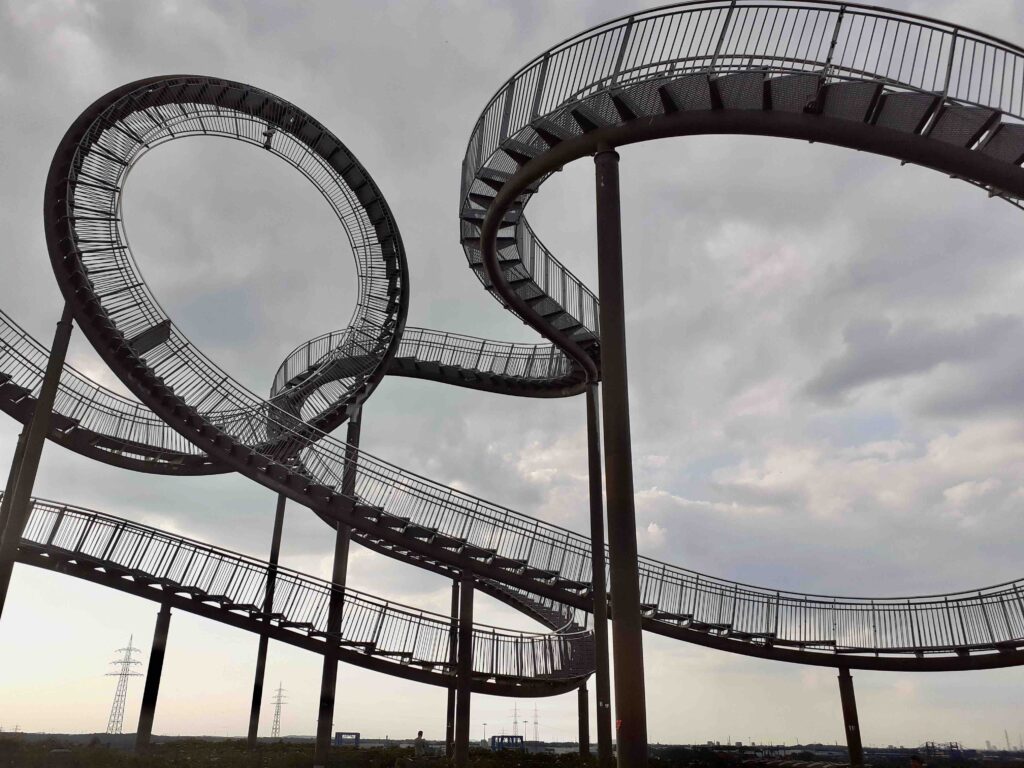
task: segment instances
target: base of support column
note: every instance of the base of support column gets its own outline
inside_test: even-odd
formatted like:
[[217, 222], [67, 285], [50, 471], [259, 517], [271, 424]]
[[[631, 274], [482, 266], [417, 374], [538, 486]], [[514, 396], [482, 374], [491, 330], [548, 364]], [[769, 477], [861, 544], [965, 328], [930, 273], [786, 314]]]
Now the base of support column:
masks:
[[454, 754], [454, 768], [466, 768], [468, 764], [468, 756], [470, 736], [470, 714], [473, 653], [472, 643], [473, 637], [473, 611], [474, 583], [472, 578], [464, 578], [461, 583], [459, 610], [456, 712]]
[[315, 747], [314, 758], [314, 768], [322, 768], [326, 766], [331, 744], [331, 739], [333, 726], [334, 700], [337, 681], [337, 670], [338, 662], [336, 658], [329, 656], [325, 656], [321, 685], [321, 697], [319, 707]]
[[582, 761], [588, 760], [590, 756], [589, 702], [587, 685], [583, 684], [578, 690], [579, 745], [579, 753]]
[[861, 768], [863, 764], [863, 751], [853, 683], [849, 670], [845, 668], [840, 668], [838, 677], [844, 723], [844, 729], [846, 737], [851, 768]]
[[135, 750], [140, 753], [146, 751], [150, 744], [157, 700], [166, 648], [171, 612], [170, 606], [164, 603], [158, 612], [145, 683], [138, 727], [136, 733]]

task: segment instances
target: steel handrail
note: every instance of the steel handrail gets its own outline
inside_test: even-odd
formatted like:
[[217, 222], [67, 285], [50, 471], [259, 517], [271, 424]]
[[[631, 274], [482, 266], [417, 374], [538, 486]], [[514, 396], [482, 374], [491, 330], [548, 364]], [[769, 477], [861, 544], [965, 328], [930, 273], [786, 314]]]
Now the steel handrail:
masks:
[[[457, 618], [397, 603], [241, 554], [100, 512], [36, 498], [23, 535], [23, 543], [91, 558], [102, 565], [124, 568], [134, 575], [148, 577], [174, 587], [202, 589], [202, 599], [216, 598], [226, 604], [263, 611], [269, 577], [274, 580], [272, 613], [284, 613], [279, 621], [307, 622], [313, 626], [312, 632], [325, 632], [331, 593], [342, 593], [345, 607], [339, 639], [350, 643], [373, 642], [377, 650], [390, 654], [409, 653], [416, 661], [443, 666], [449, 662], [448, 643], [452, 626], [459, 627]], [[555, 634], [516, 630], [473, 622], [474, 644], [485, 640], [489, 647], [501, 649], [501, 659], [479, 653], [474, 659], [474, 672], [524, 670], [523, 678], [544, 675], [556, 679], [576, 677], [589, 672], [587, 653], [590, 633], [582, 630]], [[570, 660], [570, 666], [536, 665], [536, 661]], [[402, 628], [416, 626], [415, 641], [410, 643]], [[563, 653], [533, 652], [557, 646]], [[369, 626], [376, 626], [373, 639], [366, 634]], [[514, 657], [523, 652], [532, 662]]]

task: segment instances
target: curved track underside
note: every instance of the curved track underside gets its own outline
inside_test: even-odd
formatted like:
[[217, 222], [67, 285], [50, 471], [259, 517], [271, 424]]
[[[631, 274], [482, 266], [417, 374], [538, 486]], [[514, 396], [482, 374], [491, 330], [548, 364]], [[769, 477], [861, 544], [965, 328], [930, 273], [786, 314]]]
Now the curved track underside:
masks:
[[[546, 51], [509, 80], [491, 100], [472, 133], [463, 170], [461, 238], [470, 266], [496, 298], [550, 341], [548, 345], [507, 344], [405, 327], [408, 286], [401, 238], [381, 193], [350, 152], [319, 123], [274, 95], [239, 83], [198, 76], [161, 77], [127, 85], [98, 100], [70, 127], [53, 160], [45, 194], [47, 244], [57, 282], [86, 337], [139, 402], [113, 395], [66, 367], [52, 438], [74, 450], [130, 469], [183, 474], [235, 471], [313, 510], [328, 523], [352, 525], [354, 538], [375, 550], [446, 575], [472, 572], [485, 590], [567, 634], [576, 633], [575, 613], [592, 610], [590, 542], [586, 537], [407, 472], [328, 436], [387, 374], [419, 377], [499, 393], [533, 397], [574, 396], [600, 376], [598, 299], [544, 247], [522, 212], [548, 175], [572, 160], [629, 143], [690, 134], [741, 133], [820, 141], [877, 153], [954, 174], [1016, 204], [1024, 197], [1024, 51], [962, 27], [853, 4], [701, 0], [609, 22]], [[349, 326], [300, 345], [281, 365], [267, 400], [245, 390], [192, 345], [160, 308], [135, 265], [120, 218], [120, 195], [128, 173], [142, 154], [164, 141], [211, 133], [257, 145], [291, 163], [320, 189], [349, 235], [360, 278], [360, 300]], [[924, 671], [999, 667], [1024, 663], [1024, 594], [1019, 583], [929, 597], [860, 598], [807, 595], [745, 585], [641, 557], [639, 567], [646, 630], [730, 652], [806, 664], [865, 669]], [[45, 361], [45, 347], [4, 329], [0, 407], [24, 420]], [[355, 470], [355, 488], [343, 493], [343, 478]]]

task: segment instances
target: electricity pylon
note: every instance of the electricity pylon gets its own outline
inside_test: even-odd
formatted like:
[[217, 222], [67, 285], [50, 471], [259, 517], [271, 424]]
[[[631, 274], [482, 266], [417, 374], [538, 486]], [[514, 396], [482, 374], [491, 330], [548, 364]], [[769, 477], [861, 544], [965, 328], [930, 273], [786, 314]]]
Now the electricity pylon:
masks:
[[118, 676], [118, 682], [108, 721], [106, 734], [122, 734], [123, 721], [127, 690], [128, 678], [142, 674], [134, 671], [134, 667], [142, 663], [133, 659], [133, 654], [142, 652], [131, 645], [134, 636], [130, 636], [129, 646], [116, 650], [123, 655], [110, 663], [119, 667], [118, 671], [107, 673], [107, 676]]
[[275, 708], [274, 717], [271, 734], [271, 738], [276, 739], [280, 739], [280, 726], [281, 708], [285, 701], [284, 692], [280, 682], [274, 700]]

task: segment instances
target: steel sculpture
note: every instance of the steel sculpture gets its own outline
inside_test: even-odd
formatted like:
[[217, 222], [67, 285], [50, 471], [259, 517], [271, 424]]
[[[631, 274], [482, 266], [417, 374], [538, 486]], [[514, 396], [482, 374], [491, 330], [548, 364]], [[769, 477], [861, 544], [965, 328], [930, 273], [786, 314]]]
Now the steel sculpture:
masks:
[[[66, 303], [64, 328], [73, 320], [140, 402], [118, 397], [63, 364], [62, 334], [52, 352], [0, 316], [0, 407], [27, 425], [5, 501], [5, 546], [28, 563], [45, 560], [20, 535], [43, 434], [85, 455], [135, 470], [182, 474], [236, 471], [310, 509], [338, 531], [339, 553], [349, 534], [366, 547], [457, 580], [462, 621], [443, 616], [431, 625], [439, 638], [437, 668], [462, 669], [452, 680], [456, 762], [464, 765], [470, 689], [564, 689], [566, 679], [581, 684], [579, 663], [556, 682], [524, 673], [480, 682], [471, 620], [473, 590], [488, 592], [557, 630], [544, 640], [593, 663], [597, 639], [598, 744], [608, 746], [605, 577], [610, 576], [617, 671], [616, 694], [620, 764], [641, 765], [646, 755], [641, 629], [741, 655], [838, 668], [853, 763], [859, 760], [851, 669], [930, 671], [993, 668], [1024, 664], [1024, 600], [1019, 582], [945, 595], [891, 598], [817, 596], [741, 584], [637, 556], [633, 519], [616, 147], [662, 137], [712, 133], [742, 133], [819, 141], [881, 154], [953, 174], [1019, 206], [1024, 194], [1024, 50], [989, 36], [915, 15], [850, 3], [765, 0], [697, 0], [626, 17], [588, 30], [536, 57], [497, 90], [471, 133], [462, 174], [461, 237], [470, 267], [503, 305], [541, 333], [551, 344], [522, 346], [404, 327], [408, 293], [404, 249], [390, 210], [368, 173], [329, 131], [295, 106], [249, 85], [203, 76], [168, 76], [131, 83], [102, 97], [76, 120], [57, 149], [45, 191], [45, 228], [52, 267]], [[277, 371], [268, 400], [246, 391], [192, 345], [160, 307], [135, 265], [119, 214], [123, 182], [138, 158], [160, 143], [191, 135], [215, 135], [246, 142], [281, 157], [316, 184], [349, 236], [359, 274], [359, 300], [349, 326], [296, 347]], [[418, 377], [492, 392], [533, 397], [587, 395], [592, 527], [599, 534], [602, 508], [597, 383], [604, 385], [605, 457], [612, 547], [402, 470], [327, 434], [355, 413], [386, 374]], [[522, 211], [550, 172], [587, 155], [596, 160], [599, 279], [603, 303], [555, 258], [531, 229]], [[221, 611], [176, 593], [173, 575], [155, 587], [170, 604], [350, 661], [434, 684], [445, 676], [327, 647], [360, 603], [342, 586], [320, 585], [324, 626], [292, 625], [265, 607], [271, 582], [276, 602], [282, 584], [266, 577], [249, 601]], [[595, 613], [595, 638], [580, 629], [577, 612]]]

